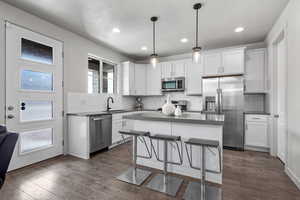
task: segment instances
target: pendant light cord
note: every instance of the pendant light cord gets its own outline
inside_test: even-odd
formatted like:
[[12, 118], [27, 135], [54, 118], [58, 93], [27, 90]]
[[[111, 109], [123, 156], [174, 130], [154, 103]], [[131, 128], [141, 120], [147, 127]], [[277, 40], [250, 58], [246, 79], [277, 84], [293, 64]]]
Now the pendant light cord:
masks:
[[198, 20], [199, 16], [198, 18], [199, 13], [199, 9], [196, 9], [196, 42], [195, 40], [196, 44], [196, 47], [198, 47]]
[[155, 54], [155, 21], [153, 21], [153, 54]]

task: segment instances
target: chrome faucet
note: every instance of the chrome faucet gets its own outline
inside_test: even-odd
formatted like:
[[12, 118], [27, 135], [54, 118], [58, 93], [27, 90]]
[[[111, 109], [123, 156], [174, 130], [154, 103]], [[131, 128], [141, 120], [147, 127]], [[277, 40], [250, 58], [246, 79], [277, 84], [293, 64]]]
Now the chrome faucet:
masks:
[[108, 112], [111, 108], [109, 104], [109, 101], [110, 99], [113, 104], [114, 102], [114, 101], [112, 97], [110, 95], [107, 99], [107, 110]]

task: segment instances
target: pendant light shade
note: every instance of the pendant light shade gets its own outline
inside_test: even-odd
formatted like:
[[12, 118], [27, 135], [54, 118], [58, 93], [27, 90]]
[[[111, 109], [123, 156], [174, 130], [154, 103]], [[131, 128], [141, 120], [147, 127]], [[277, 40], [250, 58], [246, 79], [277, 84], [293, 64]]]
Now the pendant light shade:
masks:
[[193, 50], [193, 61], [196, 63], [198, 63], [200, 58], [201, 49], [202, 49], [198, 44], [198, 27], [199, 15], [198, 17], [199, 13], [199, 9], [203, 6], [202, 5], [201, 3], [197, 3], [196, 5], [195, 3], [193, 7], [196, 11], [196, 34], [195, 47], [191, 50]]
[[151, 54], [150, 57], [150, 62], [154, 68], [155, 68], [158, 62], [158, 55], [156, 54]]
[[151, 16], [151, 20], [153, 23], [153, 52], [150, 56], [150, 62], [154, 68], [155, 68], [158, 62], [158, 56], [155, 51], [156, 50], [155, 47], [155, 24], [158, 19], [158, 17], [153, 16], [152, 18]]

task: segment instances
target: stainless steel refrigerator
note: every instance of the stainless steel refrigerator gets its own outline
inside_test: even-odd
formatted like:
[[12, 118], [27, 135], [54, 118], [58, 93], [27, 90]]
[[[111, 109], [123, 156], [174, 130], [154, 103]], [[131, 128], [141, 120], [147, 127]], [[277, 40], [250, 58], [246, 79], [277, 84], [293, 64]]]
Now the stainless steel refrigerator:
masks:
[[228, 77], [203, 78], [203, 111], [207, 113], [216, 113], [225, 115], [225, 121], [223, 129], [223, 147], [231, 148], [241, 150], [243, 150], [244, 146], [244, 123], [243, 118], [244, 96], [244, 80], [242, 76], [232, 76]]

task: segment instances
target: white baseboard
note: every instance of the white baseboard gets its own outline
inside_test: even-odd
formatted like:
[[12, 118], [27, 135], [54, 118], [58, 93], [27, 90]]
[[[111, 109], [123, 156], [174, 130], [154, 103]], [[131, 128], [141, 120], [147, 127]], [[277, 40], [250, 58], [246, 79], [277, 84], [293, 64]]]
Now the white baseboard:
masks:
[[266, 147], [259, 147], [255, 146], [245, 145], [244, 149], [247, 150], [253, 151], [264, 152], [270, 152], [270, 148]]
[[300, 178], [295, 175], [288, 167], [285, 167], [285, 172], [289, 177], [295, 184], [298, 188], [300, 191]]

